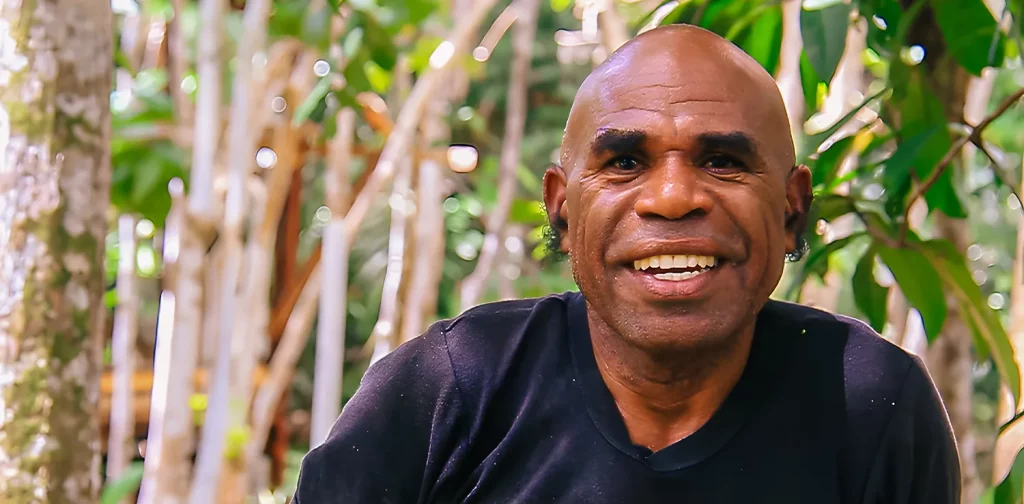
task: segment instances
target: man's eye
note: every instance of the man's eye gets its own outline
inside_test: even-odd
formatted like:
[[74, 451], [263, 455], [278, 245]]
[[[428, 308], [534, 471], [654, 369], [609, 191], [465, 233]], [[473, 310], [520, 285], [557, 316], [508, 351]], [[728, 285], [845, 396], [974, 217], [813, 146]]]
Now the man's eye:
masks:
[[717, 171], [725, 171], [743, 169], [743, 164], [738, 160], [730, 156], [722, 155], [714, 155], [705, 160], [704, 165], [706, 168]]
[[608, 166], [617, 170], [624, 171], [634, 171], [640, 166], [640, 162], [635, 158], [631, 156], [619, 156], [609, 161], [607, 165]]

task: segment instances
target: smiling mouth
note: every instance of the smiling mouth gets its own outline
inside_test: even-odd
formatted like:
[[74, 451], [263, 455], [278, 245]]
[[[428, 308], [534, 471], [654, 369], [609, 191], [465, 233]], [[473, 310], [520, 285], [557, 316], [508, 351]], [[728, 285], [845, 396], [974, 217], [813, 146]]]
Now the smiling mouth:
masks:
[[634, 270], [650, 275], [659, 280], [672, 281], [684, 281], [704, 274], [715, 268], [717, 261], [715, 257], [698, 255], [660, 255], [633, 261]]

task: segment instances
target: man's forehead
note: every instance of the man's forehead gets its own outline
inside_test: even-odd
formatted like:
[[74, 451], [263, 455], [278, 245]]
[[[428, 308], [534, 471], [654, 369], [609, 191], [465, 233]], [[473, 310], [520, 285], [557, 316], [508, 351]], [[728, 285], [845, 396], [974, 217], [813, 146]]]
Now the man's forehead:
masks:
[[602, 129], [643, 130], [693, 136], [709, 130], [728, 133], [741, 132], [758, 143], [792, 143], [784, 106], [773, 79], [751, 58], [730, 43], [701, 30], [666, 30], [657, 36], [634, 39], [588, 77], [577, 96], [567, 128], [567, 136], [576, 146], [568, 146], [579, 154], [578, 148], [587, 149]]

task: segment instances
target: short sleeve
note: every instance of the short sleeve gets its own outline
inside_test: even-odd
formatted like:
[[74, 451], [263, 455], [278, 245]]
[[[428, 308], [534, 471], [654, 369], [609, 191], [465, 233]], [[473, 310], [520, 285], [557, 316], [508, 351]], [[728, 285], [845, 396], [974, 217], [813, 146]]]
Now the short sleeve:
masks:
[[368, 369], [356, 393], [345, 406], [326, 441], [305, 456], [301, 465], [294, 503], [299, 504], [320, 504], [362, 502], [385, 503], [412, 503], [429, 501], [432, 489], [459, 443], [459, 395], [440, 322], [435, 324], [424, 335], [401, 346]]
[[961, 474], [955, 437], [946, 411], [938, 392], [920, 359], [912, 355], [912, 363], [893, 414], [874, 460], [862, 500], [866, 504], [959, 504], [961, 500]]

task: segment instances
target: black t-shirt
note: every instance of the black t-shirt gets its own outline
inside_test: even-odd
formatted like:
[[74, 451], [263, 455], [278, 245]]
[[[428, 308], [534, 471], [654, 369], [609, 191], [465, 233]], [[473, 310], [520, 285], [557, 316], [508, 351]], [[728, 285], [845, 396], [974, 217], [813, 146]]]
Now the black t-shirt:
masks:
[[881, 338], [862, 322], [793, 304], [770, 301], [759, 315], [750, 357], [741, 379], [712, 418], [693, 434], [655, 453], [632, 444], [613, 399], [600, 376], [594, 360], [583, 297], [575, 292], [535, 299], [503, 302], [479, 306], [454, 319], [434, 323], [424, 335], [402, 346], [370, 368], [324, 444], [310, 452], [301, 464], [296, 503], [786, 503], [882, 503], [959, 504], [960, 478], [955, 442], [942, 403], [920, 360]]

